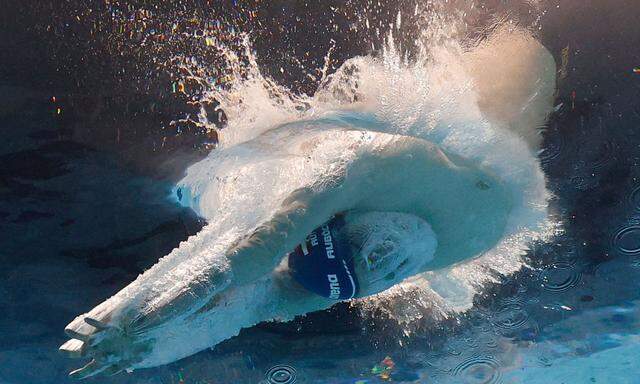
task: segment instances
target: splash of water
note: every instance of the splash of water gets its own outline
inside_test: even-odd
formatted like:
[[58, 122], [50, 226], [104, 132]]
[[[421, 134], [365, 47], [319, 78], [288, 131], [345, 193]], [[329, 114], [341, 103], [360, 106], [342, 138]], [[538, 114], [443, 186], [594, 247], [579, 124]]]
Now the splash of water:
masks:
[[[523, 267], [522, 255], [531, 241], [545, 237], [552, 227], [546, 212], [548, 194], [536, 154], [540, 129], [551, 106], [555, 77], [555, 64], [549, 53], [524, 30], [505, 27], [494, 29], [490, 38], [468, 47], [455, 38], [456, 23], [435, 23], [439, 28], [426, 28], [418, 55], [411, 58], [389, 32], [382, 55], [350, 58], [333, 75], [323, 70], [319, 88], [313, 96], [297, 95], [262, 75], [246, 38], [243, 59], [230, 49], [220, 45], [234, 74], [223, 87], [210, 86], [205, 96], [218, 100], [230, 120], [228, 126], [219, 136], [219, 148], [206, 159], [190, 167], [175, 189], [182, 203], [191, 207], [210, 223], [201, 232], [186, 241], [115, 296], [74, 321], [65, 329], [73, 339], [61, 348], [79, 356], [91, 355], [95, 361], [75, 374], [83, 376], [168, 363], [214, 345], [237, 334], [240, 329], [268, 319], [286, 319], [330, 306], [331, 302], [303, 292], [293, 283], [280, 259], [312, 230], [334, 213], [346, 210], [404, 211], [425, 219], [433, 228], [439, 243], [434, 257], [416, 274], [400, 275], [396, 285], [379, 294], [352, 301], [366, 316], [373, 309], [382, 309], [410, 332], [413, 323], [427, 316], [432, 318], [471, 308], [473, 295], [497, 273], [509, 274]], [[191, 71], [194, 80], [208, 81]], [[397, 27], [405, 22], [398, 13]]]

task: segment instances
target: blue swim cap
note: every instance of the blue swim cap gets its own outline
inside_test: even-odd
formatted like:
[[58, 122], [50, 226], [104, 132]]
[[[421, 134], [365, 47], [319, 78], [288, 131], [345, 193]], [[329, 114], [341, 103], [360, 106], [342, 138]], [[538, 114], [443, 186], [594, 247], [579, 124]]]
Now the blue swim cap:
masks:
[[321, 296], [336, 300], [344, 300], [354, 298], [358, 291], [358, 286], [351, 249], [344, 236], [337, 236], [345, 224], [343, 215], [337, 215], [326, 223], [313, 231], [302, 244], [298, 245], [294, 250], [288, 254], [288, 267], [293, 278], [305, 288]]

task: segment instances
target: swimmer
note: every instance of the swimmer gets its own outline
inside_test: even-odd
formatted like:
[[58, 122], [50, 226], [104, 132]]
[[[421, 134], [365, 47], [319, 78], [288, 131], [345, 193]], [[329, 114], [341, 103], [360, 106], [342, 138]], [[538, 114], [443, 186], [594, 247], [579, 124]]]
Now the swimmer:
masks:
[[[485, 264], [497, 259], [506, 273], [520, 267], [519, 257], [530, 241], [540, 238], [547, 227], [547, 190], [536, 154], [540, 140], [539, 129], [553, 105], [556, 67], [548, 51], [524, 34], [509, 34], [469, 53], [460, 64], [465, 67], [464, 75], [474, 79], [475, 98], [464, 98], [451, 105], [465, 114], [430, 112], [451, 95], [446, 82], [420, 106], [427, 113], [418, 125], [443, 115], [423, 128], [399, 132], [396, 125], [364, 110], [331, 112], [314, 119], [288, 122], [234, 142], [229, 140], [206, 158], [188, 168], [185, 177], [176, 185], [175, 200], [208, 221], [201, 231], [182, 243], [124, 289], [74, 320], [64, 329], [70, 339], [59, 348], [67, 356], [91, 360], [70, 375], [80, 378], [164, 365], [206, 349], [238, 335], [241, 330], [265, 321], [284, 321], [330, 307], [339, 301], [366, 298], [399, 284], [404, 288], [389, 294], [394, 295], [430, 283], [430, 277], [449, 279], [448, 270], [464, 263]], [[478, 274], [472, 283], [481, 284], [488, 275]], [[378, 64], [365, 61], [362, 65], [376, 69]]]
[[305, 241], [288, 254], [288, 268], [293, 279], [309, 291], [326, 298], [334, 300], [345, 300], [372, 295], [385, 290], [419, 271], [421, 267], [432, 259], [437, 245], [435, 234], [427, 222], [414, 215], [396, 212], [350, 212], [345, 214], [339, 214], [310, 234]]

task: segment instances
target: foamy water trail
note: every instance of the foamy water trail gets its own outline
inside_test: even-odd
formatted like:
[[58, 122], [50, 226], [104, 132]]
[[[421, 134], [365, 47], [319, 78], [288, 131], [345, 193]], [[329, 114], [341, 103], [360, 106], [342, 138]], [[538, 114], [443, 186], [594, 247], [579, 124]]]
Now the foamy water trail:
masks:
[[[416, 58], [409, 59], [389, 33], [382, 55], [351, 58], [330, 76], [324, 70], [320, 88], [313, 96], [297, 96], [262, 75], [248, 47], [245, 62], [228, 49], [227, 58], [236, 75], [224, 89], [212, 87], [207, 96], [219, 100], [229, 119], [229, 126], [221, 133], [219, 146], [209, 157], [191, 166], [174, 190], [181, 203], [192, 208], [209, 223], [114, 297], [73, 321], [66, 330], [73, 339], [61, 348], [75, 355], [94, 357], [94, 363], [75, 374], [82, 376], [165, 364], [203, 350], [237, 334], [242, 329], [270, 319], [288, 320], [294, 316], [329, 307], [333, 302], [303, 291], [291, 278], [281, 258], [334, 213], [345, 211], [398, 211], [416, 215], [430, 224], [438, 241], [434, 257], [399, 278], [389, 290], [351, 301], [365, 315], [381, 307], [410, 333], [413, 324], [427, 316], [434, 318], [469, 309], [474, 294], [497, 273], [509, 274], [524, 266], [521, 257], [532, 240], [544, 238], [554, 227], [547, 217], [547, 192], [537, 156], [540, 129], [551, 107], [555, 83], [555, 64], [550, 54], [525, 31], [514, 28], [497, 28], [489, 39], [469, 48], [438, 28], [424, 31], [427, 42]], [[400, 13], [396, 25], [403, 24]]]

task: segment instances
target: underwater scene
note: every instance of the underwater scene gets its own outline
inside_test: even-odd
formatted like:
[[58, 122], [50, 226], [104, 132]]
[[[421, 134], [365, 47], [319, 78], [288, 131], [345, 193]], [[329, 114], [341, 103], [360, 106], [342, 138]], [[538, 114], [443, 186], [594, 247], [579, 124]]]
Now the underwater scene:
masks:
[[640, 23], [640, 4], [631, 0], [345, 0], [339, 1], [267, 0], [34, 0], [4, 4], [6, 20], [0, 23], [0, 125], [4, 137], [0, 144], [0, 383], [212, 384], [549, 383], [640, 383]]

